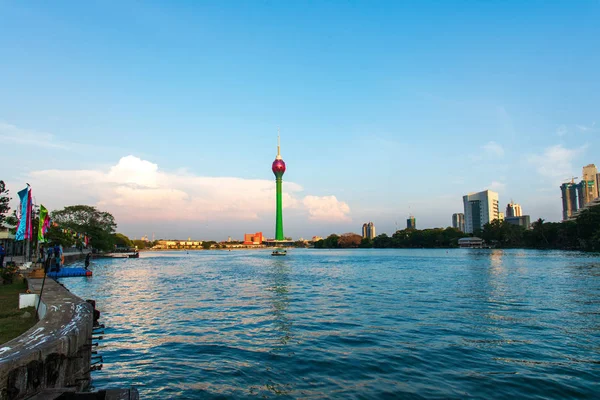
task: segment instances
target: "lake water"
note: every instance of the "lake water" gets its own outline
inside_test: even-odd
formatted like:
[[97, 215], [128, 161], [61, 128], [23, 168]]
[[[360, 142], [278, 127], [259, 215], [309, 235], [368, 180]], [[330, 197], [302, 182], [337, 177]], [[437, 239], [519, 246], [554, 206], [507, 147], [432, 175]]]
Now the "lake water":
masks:
[[95, 388], [137, 386], [142, 399], [187, 398], [461, 398], [599, 398], [600, 389], [600, 256], [581, 253], [519, 250], [298, 250], [291, 250], [287, 257], [271, 257], [269, 251], [146, 252], [138, 259], [92, 260], [93, 278], [66, 278], [61, 281], [79, 297], [96, 299], [106, 331], [99, 350], [104, 359], [104, 369], [93, 374]]

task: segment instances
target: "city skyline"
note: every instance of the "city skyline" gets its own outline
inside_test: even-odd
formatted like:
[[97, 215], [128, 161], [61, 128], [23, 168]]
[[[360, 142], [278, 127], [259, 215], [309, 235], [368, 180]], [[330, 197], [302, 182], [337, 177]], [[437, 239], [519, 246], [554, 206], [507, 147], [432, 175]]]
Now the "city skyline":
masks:
[[157, 3], [152, 5], [69, 4], [58, 5], [5, 3], [0, 6], [0, 42], [5, 62], [0, 63], [0, 137], [4, 149], [2, 173], [13, 198], [29, 182], [37, 201], [52, 210], [75, 204], [89, 204], [115, 214], [120, 231], [132, 237], [156, 232], [157, 237], [188, 237], [224, 239], [262, 230], [268, 238], [275, 236], [272, 174], [263, 167], [272, 160], [273, 137], [279, 125], [286, 145], [286, 160], [294, 166], [283, 184], [283, 206], [288, 237], [326, 236], [332, 233], [355, 232], [361, 221], [374, 221], [380, 233], [392, 233], [409, 211], [419, 219], [419, 229], [450, 226], [450, 215], [462, 211], [462, 194], [489, 189], [497, 192], [502, 205], [514, 197], [533, 220], [562, 221], [560, 185], [569, 177], [580, 176], [582, 166], [600, 162], [594, 155], [600, 143], [600, 91], [598, 46], [600, 3], [558, 2], [541, 6], [513, 1], [463, 5], [383, 3], [378, 9], [367, 2], [299, 5], [290, 4], [218, 5]]

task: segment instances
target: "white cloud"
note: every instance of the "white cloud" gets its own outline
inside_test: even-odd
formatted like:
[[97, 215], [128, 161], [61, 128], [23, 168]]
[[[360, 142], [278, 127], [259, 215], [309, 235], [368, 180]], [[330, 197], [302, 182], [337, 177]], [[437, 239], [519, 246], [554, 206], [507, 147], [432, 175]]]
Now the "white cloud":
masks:
[[332, 195], [328, 196], [309, 196], [304, 197], [303, 202], [304, 206], [308, 209], [310, 220], [333, 221], [352, 221], [348, 215], [351, 210], [346, 202], [338, 201], [336, 197]]
[[[142, 220], [162, 221], [257, 220], [263, 215], [271, 216], [275, 207], [275, 183], [270, 180], [247, 179], [232, 177], [202, 177], [183, 172], [171, 173], [161, 171], [157, 164], [130, 155], [120, 159], [117, 164], [109, 168], [93, 170], [46, 170], [31, 172], [29, 178], [35, 194], [49, 207], [55, 209], [70, 204], [92, 204], [112, 213], [119, 222], [136, 222]], [[312, 220], [345, 221], [350, 210], [346, 203], [340, 202], [333, 196], [297, 198], [303, 189], [300, 185], [284, 181], [283, 208], [292, 209]], [[322, 214], [327, 209], [327, 215]]]
[[544, 177], [551, 179], [558, 182], [567, 179], [572, 176], [575, 172], [572, 161], [583, 153], [588, 145], [577, 148], [571, 149], [566, 148], [561, 145], [549, 146], [540, 154], [529, 155], [528, 160], [536, 169], [538, 173]]
[[503, 157], [505, 152], [504, 151], [503, 147], [499, 144], [493, 141], [490, 141], [482, 147], [482, 148], [487, 156], [501, 158]]
[[52, 134], [28, 130], [0, 121], [0, 141], [5, 144], [21, 145], [26, 146], [34, 146], [58, 149], [67, 149], [67, 146], [58, 142]]
[[501, 182], [495, 181], [493, 181], [489, 186], [488, 184], [488, 189], [497, 192], [501, 192], [506, 189], [506, 184]]

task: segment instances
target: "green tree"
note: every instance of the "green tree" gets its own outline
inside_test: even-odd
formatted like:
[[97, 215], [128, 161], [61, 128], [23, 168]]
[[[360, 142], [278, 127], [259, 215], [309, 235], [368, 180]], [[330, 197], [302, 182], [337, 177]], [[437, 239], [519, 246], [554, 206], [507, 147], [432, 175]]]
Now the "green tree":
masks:
[[339, 236], [336, 234], [331, 234], [325, 239], [324, 240], [324, 244], [326, 248], [337, 248], [340, 236]]
[[115, 241], [113, 234], [117, 226], [113, 216], [110, 213], [97, 210], [95, 207], [84, 205], [67, 206], [63, 210], [52, 211], [51, 216], [52, 220], [62, 228], [69, 228], [76, 232], [86, 234], [90, 239], [90, 243], [94, 248], [105, 251], [109, 251], [114, 247]]
[[152, 248], [153, 246], [152, 242], [147, 242], [143, 240], [133, 240], [132, 242], [133, 246], [138, 247], [136, 248], [141, 249]]
[[119, 247], [128, 248], [130, 248], [134, 247], [133, 242], [125, 235], [121, 233], [116, 233], [114, 234], [113, 235], [114, 239], [114, 243]]
[[9, 191], [6, 187], [4, 181], [0, 180], [0, 224], [4, 222], [6, 218], [6, 215], [10, 209], [9, 203], [11, 199], [9, 196]]
[[369, 238], [362, 238], [359, 247], [362, 248], [372, 248], [373, 246], [373, 240]]
[[373, 247], [378, 248], [387, 248], [392, 247], [392, 242], [391, 238], [389, 238], [387, 234], [384, 233], [379, 235], [373, 239]]
[[577, 228], [577, 235], [584, 249], [590, 251], [600, 251], [600, 206], [595, 206], [584, 210], [579, 214], [576, 220]]
[[63, 248], [67, 248], [72, 246], [75, 244], [75, 240], [72, 234], [64, 231], [64, 229], [54, 225], [51, 225], [48, 230], [45, 237], [49, 245], [53, 245], [58, 244], [63, 246]]

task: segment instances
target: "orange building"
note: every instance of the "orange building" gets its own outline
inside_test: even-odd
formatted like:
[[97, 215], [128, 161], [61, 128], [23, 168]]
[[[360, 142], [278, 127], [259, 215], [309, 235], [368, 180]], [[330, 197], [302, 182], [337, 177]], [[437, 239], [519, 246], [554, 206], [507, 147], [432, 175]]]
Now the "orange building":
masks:
[[244, 240], [243, 244], [246, 245], [258, 245], [262, 244], [263, 240], [263, 237], [262, 232], [257, 232], [253, 234], [252, 233], [244, 235]]

